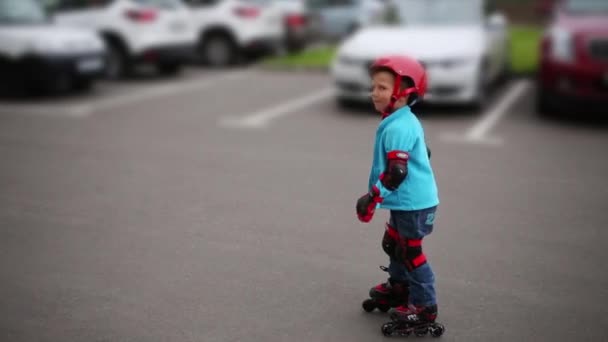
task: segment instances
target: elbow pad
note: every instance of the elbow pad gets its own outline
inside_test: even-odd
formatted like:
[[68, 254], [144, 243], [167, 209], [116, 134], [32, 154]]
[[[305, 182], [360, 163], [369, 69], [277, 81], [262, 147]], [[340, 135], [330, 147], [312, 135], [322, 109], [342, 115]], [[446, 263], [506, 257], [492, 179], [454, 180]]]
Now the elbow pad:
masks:
[[404, 151], [392, 151], [388, 153], [387, 160], [387, 166], [385, 172], [382, 174], [381, 181], [384, 187], [391, 191], [395, 191], [399, 186], [405, 179], [408, 172], [407, 165], [409, 158], [409, 154]]

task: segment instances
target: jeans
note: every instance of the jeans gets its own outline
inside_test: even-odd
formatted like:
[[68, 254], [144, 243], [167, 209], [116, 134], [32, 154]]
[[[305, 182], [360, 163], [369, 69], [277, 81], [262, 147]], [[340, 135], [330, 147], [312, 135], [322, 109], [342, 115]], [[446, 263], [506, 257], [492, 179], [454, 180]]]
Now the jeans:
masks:
[[[410, 272], [404, 263], [393, 258], [391, 258], [388, 271], [392, 279], [403, 282], [409, 282], [410, 295], [409, 300], [410, 304], [418, 306], [427, 306], [436, 304], [436, 294], [434, 284], [435, 280], [433, 271], [428, 261]], [[399, 211], [391, 210], [389, 224], [397, 230], [400, 238], [417, 239], [421, 239], [432, 232], [437, 207], [432, 207], [427, 209], [412, 211]]]

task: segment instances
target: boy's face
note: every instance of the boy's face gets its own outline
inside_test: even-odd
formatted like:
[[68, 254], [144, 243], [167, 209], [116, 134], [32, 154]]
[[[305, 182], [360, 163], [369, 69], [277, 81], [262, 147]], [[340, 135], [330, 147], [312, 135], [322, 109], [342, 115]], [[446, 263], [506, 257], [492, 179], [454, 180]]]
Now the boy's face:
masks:
[[[371, 96], [375, 109], [380, 112], [384, 111], [390, 103], [391, 97], [393, 92], [395, 81], [395, 76], [391, 73], [387, 71], [377, 71], [372, 76], [372, 87]], [[400, 98], [394, 105], [395, 108], [399, 108], [403, 106], [406, 102], [405, 98]]]

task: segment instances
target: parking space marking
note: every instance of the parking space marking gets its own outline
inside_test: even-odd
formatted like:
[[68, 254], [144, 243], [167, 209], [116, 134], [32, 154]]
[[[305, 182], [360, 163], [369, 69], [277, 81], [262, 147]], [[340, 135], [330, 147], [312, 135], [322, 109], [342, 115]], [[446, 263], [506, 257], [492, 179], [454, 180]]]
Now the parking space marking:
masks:
[[0, 104], [0, 114], [12, 114], [27, 115], [51, 117], [56, 117], [79, 118], [88, 116], [90, 112], [90, 105], [73, 105], [47, 104]]
[[212, 76], [207, 77], [190, 81], [159, 85], [131, 94], [123, 94], [113, 97], [96, 101], [92, 104], [91, 112], [102, 109], [106, 110], [145, 101], [153, 98], [169, 96], [185, 92], [207, 88], [216, 84], [219, 82], [242, 78], [249, 76], [254, 71], [251, 69], [244, 69], [246, 70], [229, 71]]
[[146, 87], [140, 90], [134, 90], [130, 88], [123, 89], [120, 94], [110, 95], [105, 99], [101, 93], [101, 99], [93, 100], [85, 102], [73, 104], [60, 104], [56, 103], [38, 104], [0, 104], [0, 113], [14, 114], [35, 115], [53, 117], [82, 118], [92, 115], [95, 111], [112, 109], [123, 106], [133, 104], [155, 98], [169, 96], [189, 91], [207, 88], [220, 82], [247, 77], [254, 71], [249, 68], [243, 70], [229, 71], [219, 74], [189, 81], [175, 81], [169, 84], [156, 85]]
[[481, 118], [466, 132], [464, 136], [452, 133], [445, 133], [441, 135], [442, 140], [450, 142], [459, 142], [490, 145], [498, 145], [502, 144], [503, 140], [497, 137], [488, 136], [488, 133], [496, 126], [503, 116], [509, 113], [509, 109], [525, 92], [530, 86], [530, 81], [526, 80], [520, 80], [511, 84], [509, 88], [496, 104], [481, 115]]
[[333, 87], [326, 87], [316, 92], [281, 103], [274, 106], [257, 111], [249, 115], [241, 117], [235, 116], [223, 117], [219, 119], [218, 125], [223, 127], [238, 128], [258, 129], [266, 127], [273, 120], [293, 113], [300, 109], [323, 101], [333, 96], [335, 92]]

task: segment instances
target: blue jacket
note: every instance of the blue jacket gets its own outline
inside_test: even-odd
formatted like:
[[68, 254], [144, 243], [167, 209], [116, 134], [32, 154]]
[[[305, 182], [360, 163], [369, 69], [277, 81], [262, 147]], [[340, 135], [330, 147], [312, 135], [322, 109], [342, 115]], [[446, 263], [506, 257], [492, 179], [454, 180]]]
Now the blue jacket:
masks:
[[[369, 179], [369, 188], [375, 185], [379, 188], [384, 201], [377, 206], [384, 209], [409, 211], [429, 208], [439, 205], [438, 192], [433, 172], [427, 152], [423, 128], [419, 120], [411, 111], [408, 105], [397, 110], [382, 120], [377, 130], [373, 156], [373, 162]], [[390, 191], [383, 186], [379, 179], [380, 175], [385, 171], [387, 163], [387, 153], [397, 150], [409, 152], [408, 173], [405, 179], [395, 191]]]

